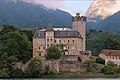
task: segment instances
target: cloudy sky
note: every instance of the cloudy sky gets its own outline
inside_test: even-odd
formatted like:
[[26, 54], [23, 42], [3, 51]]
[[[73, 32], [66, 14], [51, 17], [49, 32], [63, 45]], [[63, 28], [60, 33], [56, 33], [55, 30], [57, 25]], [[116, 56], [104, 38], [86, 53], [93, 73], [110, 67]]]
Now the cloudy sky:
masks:
[[79, 13], [84, 14], [89, 7], [92, 1], [93, 0], [23, 0], [34, 4], [42, 4], [48, 8], [56, 9], [57, 8], [61, 9], [70, 13], [73, 15], [77, 12], [81, 12]]

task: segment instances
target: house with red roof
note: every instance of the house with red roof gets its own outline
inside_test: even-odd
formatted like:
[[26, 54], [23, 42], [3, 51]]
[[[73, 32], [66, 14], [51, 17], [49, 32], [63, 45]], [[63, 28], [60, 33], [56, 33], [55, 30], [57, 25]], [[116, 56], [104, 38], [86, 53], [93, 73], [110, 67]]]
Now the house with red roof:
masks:
[[100, 52], [99, 57], [105, 59], [105, 64], [109, 61], [114, 62], [114, 64], [118, 64], [116, 65], [120, 67], [120, 50], [112, 50], [108, 49], [104, 49]]

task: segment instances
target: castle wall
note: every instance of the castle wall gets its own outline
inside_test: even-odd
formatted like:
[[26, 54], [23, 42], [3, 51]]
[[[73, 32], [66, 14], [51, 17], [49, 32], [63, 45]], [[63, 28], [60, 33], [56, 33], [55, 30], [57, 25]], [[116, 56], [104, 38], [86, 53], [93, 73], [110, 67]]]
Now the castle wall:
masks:
[[46, 60], [48, 61], [43, 61], [43, 67], [48, 66], [49, 66], [51, 71], [56, 72], [60, 73], [58, 72], [70, 73], [85, 73], [86, 70], [85, 65], [84, 63], [76, 61], [74, 62], [75, 61], [71, 62], [72, 61], [66, 62], [67, 61], [63, 62], [62, 62], [58, 60], [59, 61], [55, 60]]
[[46, 48], [52, 45], [53, 43], [54, 45], [54, 31], [46, 31], [46, 35], [45, 40]]
[[37, 57], [41, 55], [42, 56], [44, 56], [45, 52], [45, 39], [44, 38], [40, 38], [34, 37], [33, 40], [33, 57]]
[[83, 51], [87, 50], [85, 49], [86, 45], [85, 41], [86, 41], [85, 37], [86, 33], [86, 17], [78, 15], [80, 14], [78, 12], [75, 17], [73, 15], [72, 20], [72, 26], [73, 30], [75, 30], [79, 32], [83, 39], [82, 43], [83, 42], [82, 46], [83, 44], [82, 49]]
[[56, 42], [55, 44], [65, 44], [64, 50], [68, 50], [68, 54], [67, 52], [66, 55], [79, 55], [80, 48], [82, 51], [82, 44], [81, 40], [82, 42], [81, 38], [55, 38]]

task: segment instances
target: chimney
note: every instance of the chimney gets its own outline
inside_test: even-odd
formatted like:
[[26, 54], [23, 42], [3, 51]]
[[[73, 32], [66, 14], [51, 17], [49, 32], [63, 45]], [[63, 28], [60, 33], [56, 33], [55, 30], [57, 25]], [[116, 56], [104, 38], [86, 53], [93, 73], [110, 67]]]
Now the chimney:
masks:
[[76, 16], [79, 17], [80, 15], [80, 13], [76, 13]]

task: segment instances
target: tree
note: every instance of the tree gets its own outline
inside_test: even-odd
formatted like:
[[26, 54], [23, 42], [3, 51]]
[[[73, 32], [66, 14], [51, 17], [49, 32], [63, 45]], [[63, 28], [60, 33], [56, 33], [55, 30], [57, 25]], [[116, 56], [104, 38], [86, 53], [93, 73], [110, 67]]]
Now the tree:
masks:
[[104, 42], [105, 44], [105, 49], [120, 49], [120, 42], [118, 40], [110, 38], [106, 38], [108, 39]]
[[[17, 58], [14, 56], [8, 56], [10, 55], [5, 52], [4, 53], [0, 52], [0, 69], [1, 69], [0, 73], [2, 76], [3, 78], [5, 75], [10, 76], [11, 73], [9, 72], [13, 69], [13, 65], [14, 67], [16, 60], [17, 62]], [[1, 72], [4, 72], [4, 75], [2, 75], [3, 73]]]
[[7, 74], [7, 70], [5, 69], [1, 69], [0, 72], [0, 78], [5, 78], [10, 76]]
[[106, 65], [101, 69], [101, 73], [102, 72], [105, 74], [112, 74], [117, 73], [118, 68], [117, 65], [110, 61], [109, 62], [108, 60], [107, 65]]
[[96, 58], [96, 63], [103, 64], [105, 64], [105, 60], [101, 58]]
[[64, 50], [65, 45], [63, 44], [56, 44], [57, 48], [62, 52], [60, 53], [63, 53], [69, 50]]
[[52, 59], [60, 59], [60, 58], [62, 54], [60, 49], [55, 45], [52, 45], [46, 49], [47, 53], [46, 55], [46, 59], [49, 59], [47, 60]]
[[31, 43], [25, 35], [22, 35], [18, 32], [8, 32], [10, 33], [5, 33], [7, 34], [3, 35], [3, 41], [2, 45], [1, 50], [0, 52], [3, 53], [4, 53], [4, 52], [8, 54], [8, 56], [14, 56], [20, 61], [26, 62], [31, 59], [32, 53], [31, 51], [32, 47]]
[[37, 59], [33, 58], [28, 64], [27, 70], [24, 72], [26, 72], [26, 76], [29, 77], [41, 77], [42, 73], [43, 75], [42, 63], [40, 59]]
[[[16, 69], [15, 71], [14, 67], [15, 63], [19, 61], [21, 61], [25, 63], [26, 62], [31, 59], [32, 55], [32, 45], [30, 41], [26, 35], [25, 33], [20, 33], [18, 29], [13, 26], [5, 25], [4, 25], [2, 29], [0, 31], [0, 70], [1, 68], [0, 72], [0, 76], [8, 76], [13, 77], [13, 76], [17, 77], [22, 76], [20, 75], [24, 72], [22, 70]], [[17, 74], [19, 75], [16, 75]]]
[[1, 30], [2, 34], [5, 34], [11, 32], [17, 31], [17, 28], [13, 27], [15, 26], [7, 25], [3, 25], [2, 29]]

